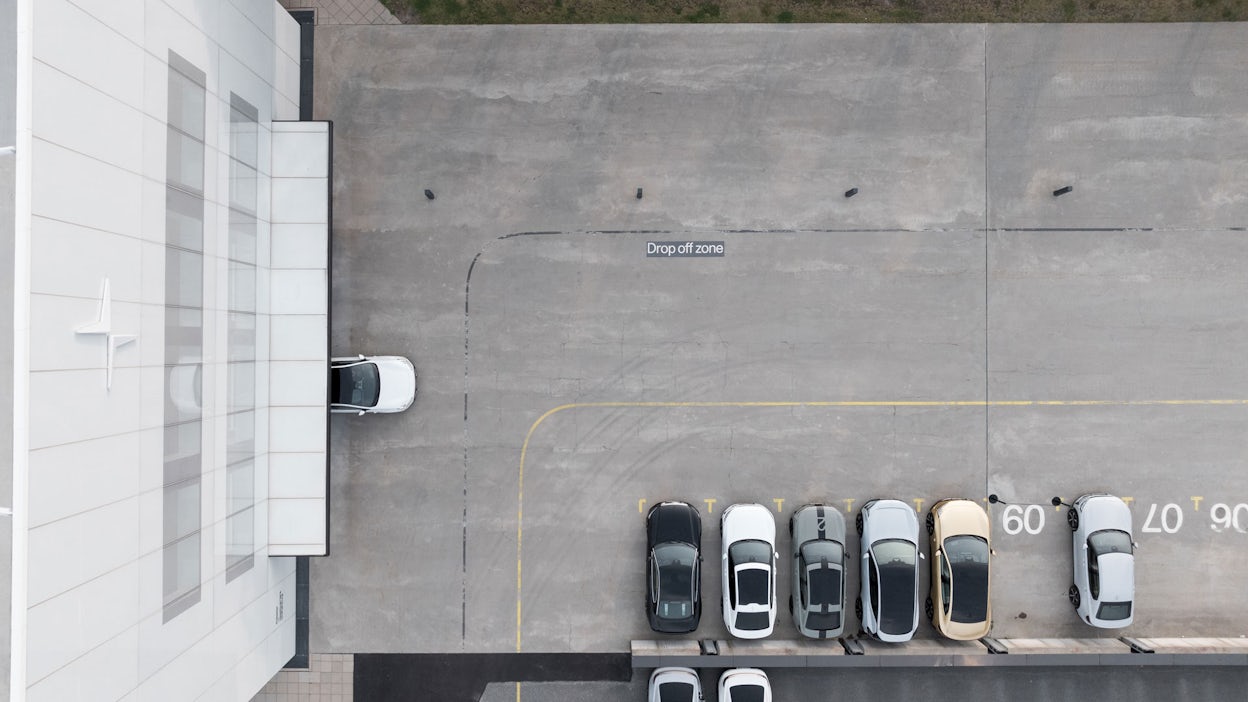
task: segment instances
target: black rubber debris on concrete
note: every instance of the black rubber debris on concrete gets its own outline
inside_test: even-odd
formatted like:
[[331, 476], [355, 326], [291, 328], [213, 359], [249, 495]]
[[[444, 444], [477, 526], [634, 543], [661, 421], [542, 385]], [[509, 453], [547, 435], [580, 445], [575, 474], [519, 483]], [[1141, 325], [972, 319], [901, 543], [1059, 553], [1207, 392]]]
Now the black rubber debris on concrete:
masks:
[[399, 701], [408, 702], [478, 702], [489, 682], [629, 681], [633, 672], [628, 653], [516, 653], [510, 654], [355, 654], [353, 681], [355, 699], [373, 702]]

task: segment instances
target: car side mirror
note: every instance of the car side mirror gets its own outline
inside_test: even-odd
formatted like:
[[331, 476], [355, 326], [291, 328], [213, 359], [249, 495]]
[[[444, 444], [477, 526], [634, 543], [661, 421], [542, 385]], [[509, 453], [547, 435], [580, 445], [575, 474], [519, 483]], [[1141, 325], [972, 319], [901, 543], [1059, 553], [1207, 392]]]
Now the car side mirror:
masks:
[[925, 560], [926, 558], [925, 553], [924, 555], [921, 551], [919, 554], [919, 558], [922, 560]]
[[357, 416], [363, 416], [365, 413], [366, 412], [362, 410], [358, 412]]

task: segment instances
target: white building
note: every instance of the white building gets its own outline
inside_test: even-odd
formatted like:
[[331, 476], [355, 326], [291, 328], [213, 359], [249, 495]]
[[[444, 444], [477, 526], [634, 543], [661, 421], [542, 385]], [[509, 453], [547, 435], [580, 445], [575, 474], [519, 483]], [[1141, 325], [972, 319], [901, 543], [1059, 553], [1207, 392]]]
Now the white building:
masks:
[[246, 700], [296, 653], [295, 556], [325, 554], [328, 125], [298, 121], [300, 27], [275, 0], [0, 0], [0, 250], [8, 268], [0, 269], [1, 376], [0, 426], [13, 427], [0, 452], [0, 570], [0, 597], [7, 595], [0, 669], [12, 700]]

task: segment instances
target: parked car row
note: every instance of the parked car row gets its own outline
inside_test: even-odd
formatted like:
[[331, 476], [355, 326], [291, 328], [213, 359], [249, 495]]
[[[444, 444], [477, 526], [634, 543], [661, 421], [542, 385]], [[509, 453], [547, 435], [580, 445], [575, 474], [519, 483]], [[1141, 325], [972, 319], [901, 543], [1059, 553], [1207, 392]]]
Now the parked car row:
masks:
[[[925, 523], [930, 561], [930, 591], [924, 602], [924, 615], [941, 635], [960, 641], [985, 637], [991, 629], [991, 545], [989, 516], [976, 500], [953, 498], [937, 501], [926, 514]], [[859, 542], [860, 588], [853, 607], [863, 632], [885, 642], [904, 642], [913, 637], [919, 624], [919, 568], [928, 557], [920, 548], [919, 524], [914, 509], [900, 500], [880, 499], [865, 503], [854, 519]], [[1101, 493], [1082, 496], [1069, 506], [1067, 518], [1073, 533], [1074, 573], [1068, 596], [1081, 619], [1094, 627], [1123, 628], [1133, 621], [1134, 585], [1134, 547], [1130, 511], [1120, 498]], [[773, 512], [760, 504], [744, 503], [731, 505], [721, 513], [721, 606], [725, 625], [732, 637], [762, 639], [774, 631], [777, 607], [776, 567], [779, 560]], [[837, 508], [813, 503], [797, 509], [789, 520], [792, 570], [789, 605], [796, 629], [804, 636], [819, 639], [839, 638], [845, 630], [845, 577], [848, 555], [845, 520]], [[651, 628], [660, 633], [690, 633], [698, 628], [701, 612], [701, 520], [697, 509], [685, 502], [669, 501], [656, 504], [647, 514], [647, 612]]]
[[[654, 670], [650, 678], [648, 692], [648, 702], [698, 702], [704, 699], [700, 680], [696, 671], [689, 668], [665, 667]], [[721, 702], [772, 702], [772, 697], [769, 679], [764, 671], [754, 668], [737, 668], [724, 671], [719, 678], [717, 699]]]

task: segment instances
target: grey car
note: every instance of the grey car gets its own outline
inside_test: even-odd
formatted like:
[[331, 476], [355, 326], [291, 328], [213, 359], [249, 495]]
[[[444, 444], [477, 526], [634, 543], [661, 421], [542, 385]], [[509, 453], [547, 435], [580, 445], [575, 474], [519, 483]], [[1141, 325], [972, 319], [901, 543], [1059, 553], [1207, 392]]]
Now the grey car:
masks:
[[836, 507], [811, 503], [800, 508], [791, 516], [789, 526], [792, 542], [793, 573], [789, 606], [797, 629], [804, 636], [821, 639], [838, 638], [844, 631], [845, 576], [845, 519]]
[[860, 572], [861, 578], [860, 595], [856, 600], [855, 609], [864, 632], [883, 642], [897, 643], [909, 641], [917, 630], [919, 611], [918, 581], [920, 570], [919, 561], [926, 558], [918, 549], [918, 522], [914, 509], [899, 500], [881, 499], [865, 503], [856, 518], [856, 528], [861, 540]]

